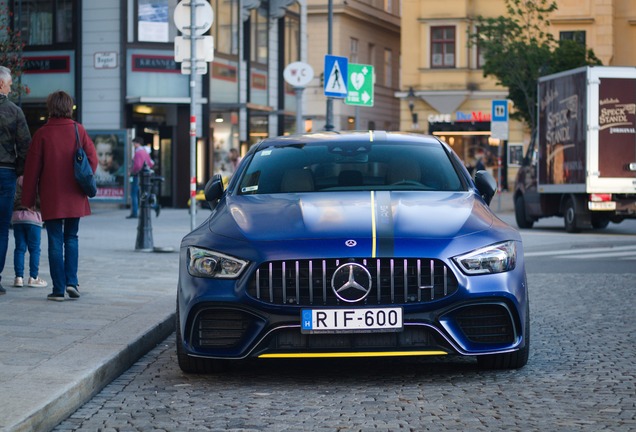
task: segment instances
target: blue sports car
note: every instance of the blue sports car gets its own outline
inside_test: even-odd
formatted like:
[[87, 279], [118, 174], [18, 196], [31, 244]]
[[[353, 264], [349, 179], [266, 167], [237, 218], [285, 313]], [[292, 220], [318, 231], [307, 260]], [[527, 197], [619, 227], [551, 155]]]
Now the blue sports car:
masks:
[[529, 319], [528, 294], [522, 244], [519, 233], [494, 215], [488, 205], [496, 191], [496, 181], [485, 171], [476, 172], [474, 181], [452, 149], [435, 137], [393, 132], [370, 131], [366, 132], [327, 132], [266, 139], [249, 149], [226, 188], [218, 175], [207, 183], [204, 194], [212, 209], [209, 219], [182, 239], [177, 302], [177, 357], [182, 371], [194, 373], [213, 371], [229, 361], [253, 358], [303, 358], [455, 355], [475, 357], [482, 368], [520, 368], [527, 363], [529, 351]]

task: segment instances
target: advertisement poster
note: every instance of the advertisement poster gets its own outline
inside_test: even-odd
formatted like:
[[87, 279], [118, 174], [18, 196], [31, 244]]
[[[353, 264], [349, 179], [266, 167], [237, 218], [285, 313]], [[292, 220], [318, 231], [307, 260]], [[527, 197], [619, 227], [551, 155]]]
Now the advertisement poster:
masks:
[[128, 177], [127, 173], [128, 159], [127, 155], [128, 141], [128, 130], [89, 130], [88, 133], [94, 143], [98, 159], [98, 165], [95, 173], [97, 186], [97, 195], [94, 199], [100, 199], [118, 201], [125, 201], [126, 197], [126, 181]]
[[150, 42], [169, 42], [169, 13], [168, 0], [139, 0], [138, 5], [138, 37], [139, 41]]

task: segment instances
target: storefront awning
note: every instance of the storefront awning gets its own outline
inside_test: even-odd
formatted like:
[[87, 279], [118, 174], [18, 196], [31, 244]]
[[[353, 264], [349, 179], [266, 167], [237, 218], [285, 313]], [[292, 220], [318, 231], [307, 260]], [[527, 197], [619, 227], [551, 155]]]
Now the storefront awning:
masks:
[[[126, 102], [130, 104], [138, 103], [149, 104], [190, 104], [192, 100], [188, 97], [156, 97], [134, 96], [126, 96]], [[198, 104], [205, 104], [208, 102], [207, 98], [199, 98], [194, 101]]]

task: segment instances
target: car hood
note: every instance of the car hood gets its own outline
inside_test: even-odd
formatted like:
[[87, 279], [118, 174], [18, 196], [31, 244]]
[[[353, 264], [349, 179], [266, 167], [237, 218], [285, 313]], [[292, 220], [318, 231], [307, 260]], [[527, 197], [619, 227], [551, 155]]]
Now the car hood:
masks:
[[366, 191], [353, 192], [227, 196], [211, 214], [209, 229], [218, 235], [251, 242], [260, 241], [281, 241], [331, 239], [339, 238], [354, 239], [371, 238], [376, 239], [399, 238], [446, 239], [473, 234], [487, 229], [493, 224], [494, 216], [485, 204], [472, 192], [420, 192]]

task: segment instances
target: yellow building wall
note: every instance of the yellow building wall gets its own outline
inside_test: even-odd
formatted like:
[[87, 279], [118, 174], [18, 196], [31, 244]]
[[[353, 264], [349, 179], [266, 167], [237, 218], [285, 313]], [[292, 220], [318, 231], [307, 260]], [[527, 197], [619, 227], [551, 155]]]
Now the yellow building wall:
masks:
[[[442, 117], [451, 113], [440, 113], [425, 101], [426, 97], [406, 98], [409, 88], [416, 93], [437, 92], [464, 99], [455, 109], [464, 113], [490, 113], [492, 100], [505, 98], [507, 90], [497, 85], [495, 78], [484, 78], [482, 70], [477, 68], [477, 49], [467, 47], [467, 32], [475, 16], [497, 17], [506, 14], [505, 0], [447, 0], [438, 2], [427, 0], [402, 0], [402, 56], [400, 112], [400, 126], [402, 130], [429, 133], [429, 118]], [[585, 31], [587, 45], [605, 65], [622, 66], [636, 66], [636, 0], [557, 0], [558, 9], [549, 17], [550, 25], [549, 29], [558, 41], [560, 31]], [[431, 69], [429, 36], [431, 26], [451, 25], [456, 27], [456, 51], [455, 68], [441, 69]], [[509, 125], [509, 144], [523, 144], [525, 149], [530, 139], [529, 132], [524, 124], [512, 120]], [[517, 168], [511, 165], [508, 170], [508, 186], [512, 187]], [[409, 101], [418, 117], [418, 123], [413, 125]], [[464, 154], [458, 154], [463, 158], [471, 157], [464, 148]]]

